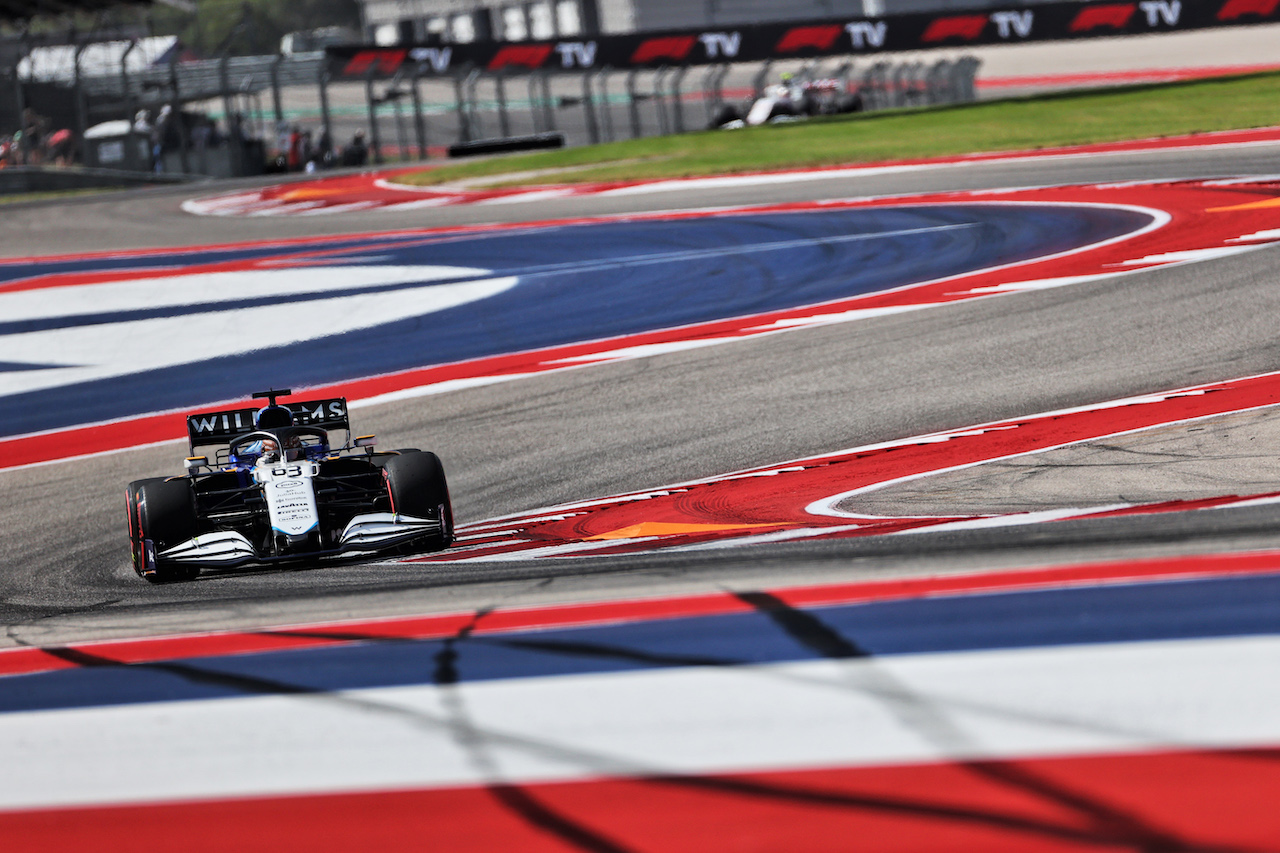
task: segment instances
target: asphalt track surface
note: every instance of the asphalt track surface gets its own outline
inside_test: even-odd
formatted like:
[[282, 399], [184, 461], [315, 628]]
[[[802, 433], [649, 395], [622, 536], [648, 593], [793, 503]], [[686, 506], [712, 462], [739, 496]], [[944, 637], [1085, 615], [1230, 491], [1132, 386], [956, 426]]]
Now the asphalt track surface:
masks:
[[[956, 305], [573, 371], [358, 410], [360, 431], [376, 431], [386, 446], [430, 446], [445, 459], [460, 522], [660, 485], [869, 443], [1280, 369], [1275, 334], [1277, 249], [1131, 275], [1123, 288], [1104, 281]], [[1099, 558], [1276, 548], [1276, 509], [1266, 506], [904, 537], [774, 545], [714, 552], [455, 566], [379, 564], [213, 575], [191, 584], [150, 588], [136, 579], [128, 565], [119, 494], [128, 480], [174, 473], [181, 448], [170, 445], [0, 473], [0, 528], [5, 529], [0, 599], [10, 645], [491, 606], [958, 570], [1053, 564]], [[196, 219], [178, 212], [189, 188], [24, 207], [9, 225], [3, 251], [11, 257], [78, 251], [179, 246], [478, 222], [507, 222], [804, 199], [1076, 183], [1275, 174], [1280, 164], [1280, 146], [1096, 156], [999, 165], [962, 165], [792, 185], [423, 211], [273, 220]], [[1255, 494], [1275, 445], [1223, 428], [1231, 465], [1208, 456], [1192, 473], [1202, 492]], [[1075, 468], [1076, 489], [1097, 488], [1109, 469], [1044, 456], [1046, 474]], [[1154, 464], [1131, 475], [1148, 495], [1181, 495]], [[1029, 484], [1020, 493], [1028, 508], [1053, 501], [1052, 486]]]

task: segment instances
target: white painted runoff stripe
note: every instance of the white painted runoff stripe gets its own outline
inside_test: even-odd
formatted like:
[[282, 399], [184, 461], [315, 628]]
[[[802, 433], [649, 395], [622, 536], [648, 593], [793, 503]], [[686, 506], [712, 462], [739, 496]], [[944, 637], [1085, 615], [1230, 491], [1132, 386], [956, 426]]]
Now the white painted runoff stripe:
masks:
[[316, 694], [0, 714], [0, 750], [10, 771], [0, 774], [0, 809], [74, 805], [545, 781], [663, 773], [697, 773], [934, 762], [951, 759], [1037, 757], [1280, 744], [1280, 636], [1262, 636], [899, 656], [722, 668], [690, 667]]
[[[516, 286], [515, 276], [494, 277], [486, 270], [447, 266], [369, 266], [317, 266], [304, 269], [263, 269], [170, 276], [0, 294], [0, 315], [7, 320], [47, 320], [50, 328], [0, 337], [0, 361], [28, 362], [38, 355], [51, 366], [0, 374], [0, 396], [185, 364], [365, 329], [486, 299]], [[62, 327], [57, 320], [80, 315], [95, 317], [105, 315], [109, 322], [76, 323]], [[387, 285], [406, 285], [388, 291], [350, 292]], [[288, 298], [300, 294], [316, 294], [316, 298], [294, 303]], [[185, 314], [183, 308], [193, 304], [202, 307]], [[158, 308], [160, 316], [137, 315]], [[251, 308], [242, 305], [243, 300], [257, 300]]]

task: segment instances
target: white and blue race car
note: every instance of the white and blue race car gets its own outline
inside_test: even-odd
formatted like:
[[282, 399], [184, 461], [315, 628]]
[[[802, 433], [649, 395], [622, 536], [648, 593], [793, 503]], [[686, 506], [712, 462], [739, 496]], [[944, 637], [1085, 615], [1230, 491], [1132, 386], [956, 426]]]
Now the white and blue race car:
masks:
[[[436, 454], [411, 448], [378, 453], [374, 436], [351, 437], [345, 398], [279, 403], [291, 390], [254, 393], [253, 398], [268, 400], [266, 406], [188, 415], [189, 454], [185, 476], [139, 480], [127, 486], [128, 529], [135, 572], [150, 582], [192, 580], [202, 568], [313, 560], [330, 555], [411, 553], [446, 549], [453, 541], [452, 509], [444, 470]], [[344, 443], [334, 448], [329, 433], [343, 430]], [[218, 446], [213, 455], [197, 455], [197, 449]]]

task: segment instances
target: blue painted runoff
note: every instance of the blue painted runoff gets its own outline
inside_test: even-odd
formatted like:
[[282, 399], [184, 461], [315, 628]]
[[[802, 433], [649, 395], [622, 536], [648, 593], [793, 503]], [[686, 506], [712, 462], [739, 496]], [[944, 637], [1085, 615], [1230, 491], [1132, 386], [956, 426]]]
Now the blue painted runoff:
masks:
[[392, 686], [444, 684], [576, 674], [633, 672], [672, 667], [727, 667], [795, 661], [1107, 643], [1280, 634], [1280, 574], [917, 599], [792, 609], [764, 593], [741, 596], [754, 608], [750, 612], [620, 624], [456, 637], [443, 640], [354, 640], [338, 646], [122, 665], [76, 652], [62, 653], [80, 666], [44, 673], [0, 677], [0, 712], [275, 695], [303, 695]]
[[[682, 220], [637, 220], [449, 235], [424, 234], [334, 239], [321, 245], [182, 252], [111, 259], [59, 261], [40, 265], [39, 274], [161, 269], [177, 274], [198, 264], [260, 260], [277, 268], [316, 262], [318, 252], [327, 265], [449, 265], [485, 270], [485, 276], [517, 276], [518, 285], [502, 293], [458, 307], [365, 329], [86, 383], [75, 383], [7, 396], [0, 411], [0, 436], [11, 436], [173, 409], [196, 409], [215, 401], [244, 397], [268, 380], [279, 388], [329, 384], [395, 371], [821, 303], [1060, 252], [1132, 232], [1151, 223], [1150, 215], [1125, 209], [1041, 205], [951, 204], [720, 216]], [[437, 285], [416, 282], [260, 298], [233, 298], [183, 306], [0, 322], [0, 336], [219, 311], [234, 312], [283, 301], [300, 302]], [[32, 353], [33, 364], [5, 362], [0, 371], [47, 369], [48, 353]], [[32, 275], [30, 267], [0, 264], [0, 285]]]

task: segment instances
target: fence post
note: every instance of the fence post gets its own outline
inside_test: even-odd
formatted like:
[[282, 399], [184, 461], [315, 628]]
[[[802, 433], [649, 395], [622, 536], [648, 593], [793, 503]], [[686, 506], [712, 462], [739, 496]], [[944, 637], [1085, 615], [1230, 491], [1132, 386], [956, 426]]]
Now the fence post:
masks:
[[892, 73], [892, 92], [891, 107], [905, 107], [908, 102], [907, 90], [909, 85], [910, 63], [904, 62], [898, 64]]
[[478, 69], [472, 69], [465, 79], [466, 105], [469, 121], [469, 125], [474, 138], [482, 138], [484, 134], [477, 107], [476, 87], [482, 72]]
[[591, 78], [589, 73], [583, 72], [581, 76], [584, 116], [590, 142], [597, 145], [600, 141], [600, 133], [593, 101], [593, 95], [590, 83]]
[[498, 113], [500, 136], [505, 139], [511, 136], [509, 120], [507, 109], [505, 87], [504, 72], [500, 70], [494, 75], [494, 87]]
[[[22, 37], [23, 48], [14, 65], [15, 101], [18, 126], [22, 127], [25, 120], [26, 104], [20, 70], [22, 58], [29, 58], [32, 50], [29, 40], [29, 32], [24, 30]], [[26, 165], [30, 148], [27, 136], [24, 132], [17, 151], [20, 164]], [[29, 79], [34, 72], [34, 61], [29, 66]]]
[[655, 72], [652, 84], [652, 96], [658, 116], [660, 134], [666, 135], [671, 133], [671, 126], [666, 106], [663, 85], [670, 70], [667, 66], [661, 66]]
[[542, 97], [542, 107], [547, 131], [552, 132], [556, 131], [556, 126], [554, 108], [550, 85], [550, 75], [545, 72], [540, 72], [539, 75]]
[[322, 123], [322, 138], [329, 140], [329, 150], [332, 151], [333, 141], [330, 107], [328, 96], [328, 84], [330, 77], [327, 66], [322, 63], [320, 67], [320, 72], [318, 78], [318, 83]]
[[707, 125], [709, 127], [713, 126], [717, 117], [723, 98], [718, 76], [722, 65], [712, 65], [703, 77], [702, 85]]
[[631, 69], [626, 79], [626, 86], [629, 98], [629, 110], [632, 135], [633, 139], [641, 137], [641, 126], [638, 102], [638, 94], [636, 90], [636, 81], [640, 69]]
[[685, 133], [685, 127], [681, 87], [684, 78], [688, 70], [688, 66], [682, 66], [676, 70], [673, 75], [670, 89], [673, 99], [673, 116], [675, 133]]
[[14, 100], [16, 112], [16, 121], [19, 128], [22, 123], [25, 110], [25, 100], [20, 71], [20, 63], [24, 57], [20, 55], [16, 58], [12, 68], [12, 78], [14, 86]]
[[285, 121], [282, 104], [282, 97], [279, 73], [279, 67], [284, 58], [282, 54], [277, 53], [270, 65], [270, 75], [274, 115], [277, 128]]
[[455, 74], [453, 78], [455, 93], [455, 107], [458, 115], [459, 133], [459, 142], [464, 143], [472, 141], [470, 123], [466, 110], [463, 86], [463, 78], [459, 75]]
[[88, 126], [87, 103], [83, 88], [80, 61], [82, 55], [89, 43], [81, 43], [76, 46], [73, 59], [74, 67], [74, 82], [78, 130], [80, 141], [82, 163], [87, 165], [89, 158], [89, 142], [84, 135]]
[[380, 165], [384, 163], [381, 150], [381, 141], [377, 118], [376, 99], [374, 91], [374, 75], [377, 67], [371, 65], [365, 75], [367, 108], [370, 125], [370, 139], [374, 163]]
[[611, 142], [615, 139], [612, 117], [612, 113], [608, 89], [608, 75], [612, 69], [605, 65], [597, 74], [598, 88], [601, 99], [603, 120], [603, 131], [606, 141]]
[[535, 134], [544, 130], [543, 121], [543, 117], [541, 114], [541, 100], [539, 95], [537, 86], [538, 80], [536, 73], [530, 71], [527, 81], [527, 90], [529, 107], [533, 126]]
[[[179, 163], [184, 174], [190, 174], [190, 163], [187, 147], [189, 139], [182, 116], [182, 105], [179, 80], [177, 71], [178, 55], [176, 51], [172, 56], [169, 64], [170, 80], [172, 91], [170, 121], [175, 122], [178, 134]], [[163, 156], [164, 140], [161, 138], [161, 151]]]
[[966, 56], [961, 59], [958, 64], [962, 64], [963, 68], [960, 75], [960, 95], [964, 101], [968, 102], [977, 100], [975, 86], [976, 74], [981, 64], [979, 60], [971, 56]]
[[238, 113], [233, 102], [229, 79], [229, 54], [224, 54], [220, 59], [219, 71], [229, 143], [232, 148], [230, 170], [234, 176], [243, 176], [245, 171], [245, 152], [243, 119]]
[[399, 159], [403, 162], [407, 161], [409, 148], [405, 132], [401, 99], [404, 93], [399, 86], [399, 75], [391, 82], [385, 97], [392, 101], [397, 135], [397, 144], [399, 148]]
[[[136, 171], [141, 168], [138, 162], [137, 141], [133, 129], [135, 120], [136, 106], [131, 93], [127, 62], [129, 55], [137, 46], [137, 40], [133, 39], [121, 55], [120, 64], [121, 88], [122, 100], [125, 106], [126, 117], [130, 124], [130, 132], [126, 135], [125, 166], [128, 170]], [[86, 144], [84, 164], [88, 165], [88, 148]]]
[[426, 126], [419, 87], [420, 73], [416, 65], [410, 81], [414, 112], [414, 119], [416, 139], [419, 152], [419, 159], [424, 160], [429, 158]]
[[874, 71], [876, 76], [877, 108], [881, 109], [888, 108], [892, 102], [892, 94], [890, 90], [892, 65], [886, 60], [876, 64]]

